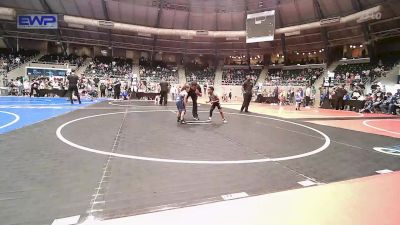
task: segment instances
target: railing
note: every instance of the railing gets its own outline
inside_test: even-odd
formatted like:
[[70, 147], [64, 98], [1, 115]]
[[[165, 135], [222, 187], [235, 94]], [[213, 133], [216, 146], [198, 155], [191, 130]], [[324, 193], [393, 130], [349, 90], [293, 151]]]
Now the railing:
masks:
[[76, 65], [78, 64], [73, 64], [65, 62], [63, 63], [53, 62], [37, 61], [35, 61], [30, 63], [37, 64], [53, 65], [60, 65], [60, 66], [64, 65], [68, 65], [72, 67], [78, 66]]

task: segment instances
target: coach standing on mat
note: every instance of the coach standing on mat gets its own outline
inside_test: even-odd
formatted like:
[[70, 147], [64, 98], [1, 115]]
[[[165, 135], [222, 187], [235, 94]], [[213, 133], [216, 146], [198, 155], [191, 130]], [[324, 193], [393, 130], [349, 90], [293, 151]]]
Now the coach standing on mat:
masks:
[[67, 76], [68, 84], [68, 90], [70, 97], [71, 104], [75, 104], [73, 102], [73, 91], [77, 97], [79, 104], [81, 104], [80, 95], [79, 96], [78, 86], [77, 86], [79, 78], [75, 73], [71, 73], [71, 74]]
[[199, 120], [197, 109], [197, 100], [198, 96], [202, 97], [202, 91], [200, 85], [195, 81], [193, 81], [190, 85], [190, 89], [188, 93], [188, 98], [189, 96], [192, 100], [193, 104], [192, 113], [193, 117], [195, 120]]
[[160, 99], [159, 104], [162, 105], [166, 106], [167, 104], [169, 88], [169, 83], [163, 79], [162, 79], [160, 83]]
[[246, 113], [247, 111], [248, 113], [248, 109], [252, 96], [253, 87], [254, 85], [250, 77], [250, 76], [245, 77], [247, 78], [245, 82], [244, 82], [242, 86], [243, 96], [243, 103], [240, 112], [243, 112], [244, 109]]

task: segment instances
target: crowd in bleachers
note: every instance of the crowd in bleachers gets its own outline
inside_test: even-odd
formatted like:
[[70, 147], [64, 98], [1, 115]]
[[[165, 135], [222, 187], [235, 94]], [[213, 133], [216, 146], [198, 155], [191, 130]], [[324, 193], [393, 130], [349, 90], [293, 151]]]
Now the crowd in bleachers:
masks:
[[5, 71], [8, 72], [12, 70], [22, 64], [30, 60], [34, 57], [39, 54], [39, 51], [35, 50], [21, 50], [17, 53], [13, 53], [10, 49], [0, 49], [0, 69]]
[[[396, 93], [392, 93], [386, 90], [385, 85], [380, 85], [374, 82], [371, 86], [371, 93], [365, 93], [365, 85], [361, 83], [359, 84], [353, 84], [349, 86], [343, 85], [337, 85], [334, 87], [329, 89], [321, 87], [320, 89], [321, 93], [321, 105], [324, 99], [329, 99], [332, 108], [339, 110], [340, 109], [350, 110], [354, 110], [358, 111], [362, 113], [379, 113], [392, 114], [394, 115], [400, 112], [397, 112], [400, 107], [400, 89], [398, 89]], [[343, 104], [347, 100], [358, 100], [356, 101], [363, 104], [357, 109], [350, 104]]]
[[212, 85], [214, 84], [215, 74], [215, 69], [206, 65], [201, 65], [191, 63], [193, 64], [187, 64], [185, 67], [185, 73], [187, 82], [197, 81], [200, 84], [207, 84]]
[[359, 82], [366, 83], [368, 79], [369, 80], [372, 81], [379, 77], [386, 76], [385, 68], [384, 66], [374, 65], [370, 63], [359, 63], [355, 64], [346, 64], [338, 65], [334, 71], [333, 71], [335, 75], [334, 83], [337, 84], [342, 84], [361, 83]]
[[152, 62], [143, 58], [141, 58], [139, 62], [140, 67], [139, 69], [139, 73], [141, 81], [144, 81], [148, 83], [158, 83], [162, 80], [166, 81], [172, 84], [175, 84], [179, 82], [178, 70], [176, 66], [159, 61], [154, 61]]
[[[68, 85], [66, 77], [38, 77], [30, 79], [27, 77], [23, 77], [21, 76], [14, 80], [13, 79], [8, 82], [7, 86], [9, 89], [9, 95], [22, 96], [32, 96], [30, 97], [39, 96], [40, 90], [52, 90], [52, 92], [43, 92], [47, 94], [39, 97], [64, 97], [66, 93]], [[96, 76], [80, 76], [78, 83], [78, 88], [81, 96], [90, 98], [97, 97], [114, 97], [114, 92], [117, 87], [121, 90], [121, 95], [132, 93], [134, 81], [133, 77], [129, 77], [129, 79], [123, 79], [106, 77], [100, 78]], [[38, 93], [32, 92], [33, 87], [38, 89]], [[57, 96], [57, 93], [62, 93], [62, 96]], [[59, 90], [62, 92], [56, 92], [53, 90]]]
[[79, 56], [75, 54], [71, 54], [66, 56], [62, 54], [48, 54], [39, 58], [38, 62], [50, 63], [59, 64], [65, 64], [67, 63], [73, 65], [77, 65], [77, 67], [78, 67], [82, 66], [84, 61], [87, 57], [88, 56]]
[[119, 58], [114, 58], [102, 56], [100, 57], [96, 57], [89, 65], [84, 73], [87, 76], [97, 76], [106, 78], [108, 77], [112, 78], [117, 77], [123, 77], [131, 73], [132, 73], [132, 67], [133, 67], [131, 59]]
[[222, 75], [222, 85], [242, 85], [245, 80], [246, 80], [246, 76], [251, 76], [252, 80], [257, 81], [259, 76], [260, 76], [261, 70], [262, 69], [239, 69], [233, 68], [235, 69], [230, 68], [232, 69], [224, 69]]
[[286, 70], [278, 69], [268, 69], [268, 75], [264, 83], [265, 86], [276, 86], [274, 85], [283, 86], [304, 86], [313, 84], [324, 72], [324, 68], [307, 68], [303, 69]]
[[[387, 92], [384, 88], [377, 86], [375, 90], [374, 88], [371, 93], [366, 95], [364, 99], [365, 99], [364, 107], [359, 111], [362, 113], [380, 113], [396, 115], [398, 110], [399, 108], [400, 110], [400, 89], [398, 89], [396, 93]], [[354, 95], [354, 92], [351, 94]]]

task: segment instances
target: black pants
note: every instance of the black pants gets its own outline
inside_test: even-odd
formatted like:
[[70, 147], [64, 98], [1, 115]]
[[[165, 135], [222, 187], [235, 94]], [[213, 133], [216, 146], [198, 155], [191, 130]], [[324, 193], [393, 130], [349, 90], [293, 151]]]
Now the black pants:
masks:
[[119, 89], [114, 89], [114, 99], [119, 99], [120, 98], [120, 94], [121, 90]]
[[241, 111], [245, 110], [245, 112], [248, 112], [249, 105], [252, 97], [252, 94], [245, 93], [243, 96], [243, 103], [241, 109]]
[[215, 108], [218, 107], [216, 108], [221, 109], [221, 106], [219, 102], [215, 103], [213, 103], [210, 109], [209, 116], [211, 119], [212, 115], [212, 114]]
[[192, 100], [193, 103], [192, 114], [194, 118], [198, 118], [198, 111], [197, 106], [198, 108], [197, 103], [197, 96], [192, 96], [194, 95], [190, 96]]
[[76, 86], [69, 86], [68, 89], [70, 100], [72, 105], [73, 103], [73, 92], [74, 92], [78, 99], [79, 104], [81, 104], [80, 96], [79, 94], [78, 87]]
[[310, 102], [310, 96], [306, 96], [305, 99], [305, 106], [308, 106]]
[[336, 110], [340, 110], [338, 109], [343, 110], [344, 108], [344, 102], [343, 97], [338, 96], [337, 100], [336, 101]]
[[167, 105], [168, 93], [167, 91], [161, 91], [160, 94], [160, 99], [159, 103], [160, 105], [164, 104], [162, 105]]
[[101, 90], [101, 97], [106, 97], [105, 90]]
[[36, 96], [32, 93], [34, 93], [34, 89], [37, 97], [38, 95], [38, 88], [31, 88], [29, 96], [31, 97], [32, 95]]

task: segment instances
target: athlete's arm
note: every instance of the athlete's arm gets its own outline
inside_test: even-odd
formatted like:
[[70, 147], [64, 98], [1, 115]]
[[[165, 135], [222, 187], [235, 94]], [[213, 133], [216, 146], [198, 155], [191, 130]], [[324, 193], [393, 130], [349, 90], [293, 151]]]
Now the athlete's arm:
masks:
[[201, 87], [198, 85], [197, 86], [196, 91], [195, 91], [197, 95], [201, 97], [202, 95]]
[[187, 106], [188, 98], [188, 94], [185, 94], [184, 99], [184, 101], [183, 101], [185, 108]]

